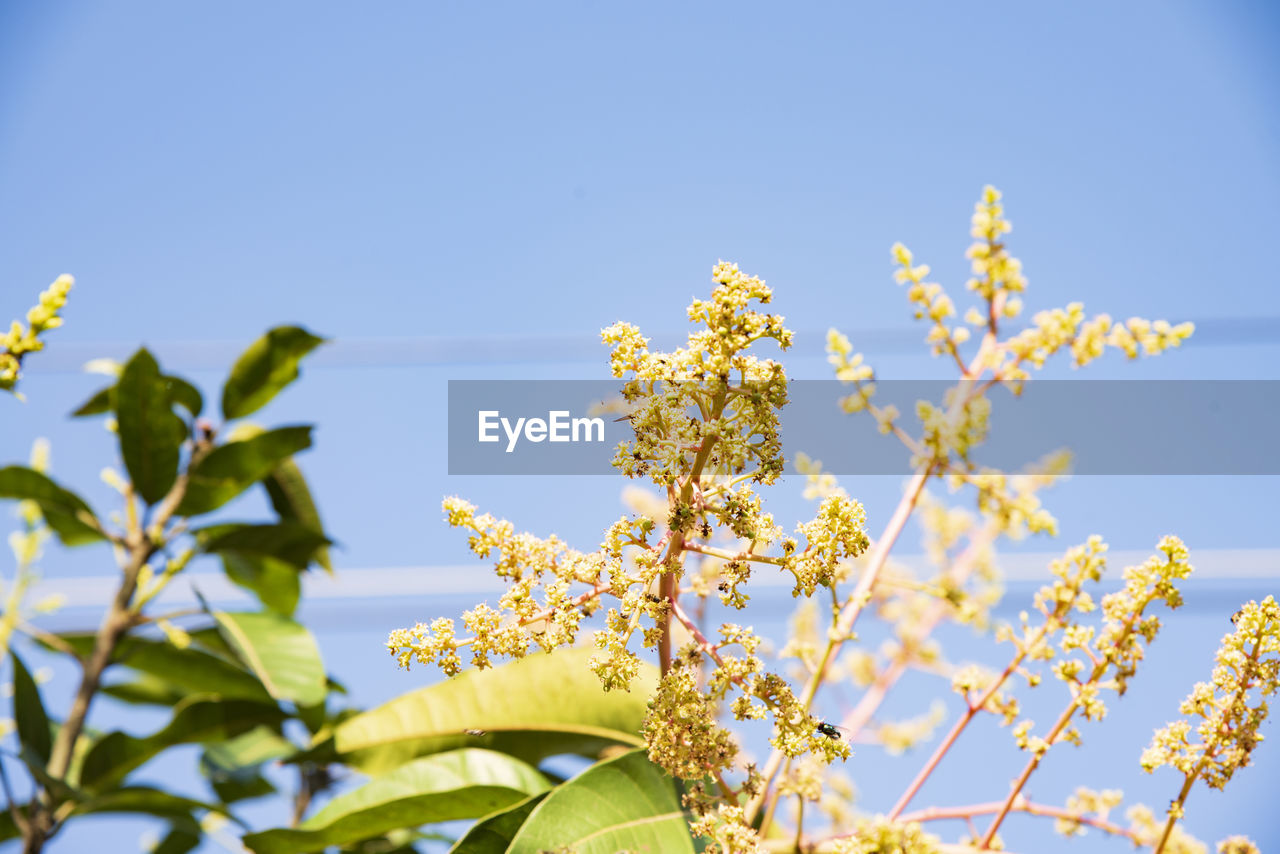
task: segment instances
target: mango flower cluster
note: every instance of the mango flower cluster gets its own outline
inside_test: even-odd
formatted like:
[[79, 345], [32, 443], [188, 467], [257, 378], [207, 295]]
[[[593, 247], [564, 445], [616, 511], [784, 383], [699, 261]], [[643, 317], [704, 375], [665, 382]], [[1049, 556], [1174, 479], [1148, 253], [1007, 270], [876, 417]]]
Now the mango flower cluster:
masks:
[[27, 312], [27, 326], [15, 319], [7, 333], [0, 335], [0, 390], [12, 390], [19, 378], [21, 364], [26, 354], [42, 350], [44, 345], [40, 335], [62, 325], [62, 318], [59, 313], [65, 304], [75, 279], [68, 275], [62, 275], [40, 294], [38, 303]]
[[1181, 714], [1201, 720], [1193, 731], [1191, 720], [1184, 719], [1169, 724], [1157, 731], [1141, 758], [1141, 766], [1149, 773], [1162, 766], [1171, 766], [1184, 774], [1184, 786], [1170, 810], [1172, 818], [1180, 817], [1186, 796], [1195, 780], [1202, 779], [1210, 788], [1222, 789], [1238, 769], [1250, 764], [1252, 753], [1264, 737], [1258, 730], [1268, 714], [1267, 698], [1280, 689], [1280, 606], [1273, 595], [1264, 600], [1247, 602], [1232, 618], [1236, 628], [1222, 638], [1210, 682], [1199, 682], [1180, 706]]
[[[791, 758], [812, 755], [825, 764], [849, 756], [848, 743], [825, 736], [783, 676], [768, 671], [756, 651], [761, 639], [748, 629], [724, 622], [715, 641], [705, 638], [678, 602], [682, 593], [704, 598], [717, 590], [722, 604], [739, 609], [748, 601], [743, 589], [757, 563], [794, 576], [796, 596], [810, 596], [842, 579], [848, 563], [869, 548], [864, 509], [841, 491], [824, 496], [815, 517], [787, 537], [763, 507], [752, 485], [773, 483], [783, 470], [778, 414], [787, 401], [787, 380], [781, 364], [745, 351], [766, 338], [785, 348], [792, 342], [782, 317], [755, 310], [773, 298], [765, 283], [724, 262], [714, 266], [711, 299], [693, 301], [687, 315], [698, 326], [683, 348], [655, 353], [636, 327], [622, 322], [603, 330], [614, 375], [620, 379], [635, 439], [617, 448], [614, 465], [627, 476], [647, 478], [666, 492], [665, 518], [656, 518], [657, 510], [615, 522], [596, 551], [578, 552], [557, 538], [529, 535], [455, 497], [443, 502], [448, 523], [469, 532], [469, 547], [509, 585], [496, 607], [480, 605], [464, 614], [462, 630], [447, 617], [392, 632], [386, 645], [402, 666], [432, 663], [451, 675], [461, 670], [465, 651], [476, 668], [490, 666], [497, 655], [514, 658], [575, 643], [583, 620], [603, 608], [603, 626], [591, 635], [598, 651], [591, 665], [606, 690], [628, 690], [643, 664], [636, 646], [658, 649], [662, 675], [643, 727], [651, 759], [675, 776], [695, 782], [714, 777], [725, 792], [727, 773], [745, 773], [741, 790], [750, 794], [752, 771], [739, 765], [737, 740], [717, 719], [722, 708], [738, 720], [773, 719], [773, 744]], [[688, 800], [709, 837], [733, 851], [750, 850], [739, 838], [754, 838], [755, 831], [695, 785]], [[675, 650], [674, 627], [692, 639]], [[738, 547], [726, 549], [710, 544], [719, 535]], [[701, 562], [693, 572], [685, 565], [689, 553]]]

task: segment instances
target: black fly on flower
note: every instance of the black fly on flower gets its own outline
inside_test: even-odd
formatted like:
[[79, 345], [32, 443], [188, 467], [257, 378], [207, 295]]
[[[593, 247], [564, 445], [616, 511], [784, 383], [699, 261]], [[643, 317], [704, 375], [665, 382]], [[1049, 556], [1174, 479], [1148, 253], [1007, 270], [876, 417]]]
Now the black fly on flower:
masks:
[[833, 740], [841, 740], [847, 743], [852, 741], [852, 733], [847, 728], [824, 721], [819, 721], [816, 727], [818, 733]]

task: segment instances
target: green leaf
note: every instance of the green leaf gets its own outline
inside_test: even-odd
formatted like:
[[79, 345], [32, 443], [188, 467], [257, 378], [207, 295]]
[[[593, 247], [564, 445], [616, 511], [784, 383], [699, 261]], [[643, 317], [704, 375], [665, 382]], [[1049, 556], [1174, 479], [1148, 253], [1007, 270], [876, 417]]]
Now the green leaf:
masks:
[[301, 327], [287, 326], [272, 329], [252, 344], [237, 360], [223, 389], [222, 410], [225, 418], [234, 419], [248, 415], [265, 405], [283, 388], [297, 378], [299, 361], [327, 339], [315, 336]]
[[174, 376], [164, 376], [167, 390], [167, 398], [170, 404], [177, 404], [187, 410], [193, 418], [199, 417], [203, 408], [203, 397], [196, 387], [184, 379]]
[[145, 673], [135, 679], [103, 684], [100, 690], [105, 695], [126, 703], [140, 705], [156, 705], [171, 707], [186, 696], [169, 683], [157, 677]]
[[288, 700], [300, 706], [311, 706], [322, 702], [326, 695], [326, 676], [318, 647], [310, 631], [292, 620], [271, 612], [212, 612], [221, 633], [240, 659], [260, 680], [271, 696], [279, 700]]
[[107, 813], [140, 813], [169, 819], [173, 826], [182, 828], [190, 833], [197, 834], [201, 833], [199, 823], [190, 815], [195, 809], [229, 815], [219, 806], [180, 796], [151, 787], [143, 786], [132, 786], [119, 788], [92, 798], [78, 805], [71, 815], [81, 815]]
[[201, 770], [222, 802], [227, 804], [273, 794], [277, 789], [259, 773], [264, 762], [291, 754], [296, 750], [293, 745], [269, 727], [258, 727], [230, 740], [213, 744], [206, 748], [200, 760]]
[[269, 475], [281, 462], [311, 445], [310, 426], [290, 426], [267, 431], [242, 441], [229, 442], [214, 449], [197, 464], [191, 472], [185, 496], [178, 509], [179, 515], [190, 516], [210, 512], [236, 497], [254, 483]]
[[20, 744], [32, 752], [42, 768], [48, 765], [51, 749], [50, 724], [35, 681], [17, 654], [11, 648], [10, 653], [13, 670], [13, 713]]
[[317, 550], [330, 543], [324, 535], [307, 526], [292, 522], [282, 522], [273, 524], [227, 524], [207, 527], [193, 532], [202, 548], [206, 553], [237, 553], [250, 556], [272, 558], [286, 563], [298, 569], [303, 569], [311, 562]]
[[505, 810], [483, 818], [450, 848], [450, 854], [504, 854], [520, 828], [532, 812], [546, 797], [546, 793], [533, 796]]
[[[114, 663], [157, 678], [181, 695], [200, 694], [216, 694], [225, 699], [240, 699], [270, 704], [272, 698], [257, 678], [224, 658], [193, 647], [181, 649], [164, 640], [125, 636], [117, 647]], [[90, 633], [67, 633], [60, 637], [81, 655], [86, 655], [93, 647], [94, 635]], [[140, 691], [155, 690], [153, 684], [139, 686]]]
[[[286, 459], [269, 476], [262, 481], [274, 509], [281, 519], [302, 524], [321, 534], [324, 530], [320, 516], [304, 476], [294, 459]], [[327, 549], [322, 548], [316, 552], [313, 559], [332, 575], [333, 569]]]
[[173, 485], [177, 476], [181, 444], [185, 436], [185, 427], [171, 409], [168, 386], [153, 356], [143, 347], [124, 366], [115, 390], [114, 399], [121, 453], [136, 492], [150, 505], [161, 500]]
[[95, 542], [106, 539], [100, 532], [95, 515], [87, 503], [76, 494], [63, 488], [41, 472], [22, 466], [9, 466], [0, 469], [0, 499], [32, 500], [38, 505], [47, 522], [65, 545], [72, 546]]
[[198, 847], [202, 840], [202, 833], [193, 831], [188, 825], [172, 825], [169, 831], [150, 852], [150, 854], [186, 854]]
[[[415, 757], [466, 746], [488, 747], [535, 763], [552, 754], [571, 753], [594, 757], [607, 746], [621, 744], [634, 746], [642, 743], [639, 733], [649, 697], [657, 687], [656, 669], [646, 665], [631, 691], [604, 692], [586, 662], [595, 650], [577, 648], [532, 656], [489, 670], [469, 670], [454, 678], [409, 693], [348, 720], [334, 729], [334, 748], [341, 759], [368, 773], [380, 773]], [[483, 735], [468, 734], [467, 730], [482, 731]]]
[[242, 843], [257, 854], [291, 854], [321, 850], [327, 846], [346, 844], [398, 829], [489, 814], [500, 808], [549, 789], [549, 784], [534, 768], [511, 757], [491, 751], [468, 749], [419, 759], [344, 795], [336, 797], [297, 829], [277, 829], [245, 836]]
[[673, 779], [648, 760], [645, 749], [641, 748], [593, 766], [577, 777], [557, 787], [529, 815], [506, 850], [510, 854], [534, 854], [548, 850], [566, 848], [578, 854], [614, 854], [621, 851], [649, 851], [667, 854], [694, 854], [694, 846]]
[[71, 417], [84, 417], [104, 414], [113, 410], [112, 397], [115, 388], [114, 384], [103, 388], [96, 392], [84, 403], [71, 413]]
[[[197, 388], [182, 378], [171, 376], [164, 376], [168, 403], [179, 405], [186, 409], [194, 419], [202, 413], [203, 399]], [[114, 409], [113, 398], [116, 386], [112, 385], [98, 390], [83, 404], [71, 413], [71, 417], [84, 417], [105, 414]]]
[[286, 716], [277, 706], [242, 700], [228, 700], [207, 695], [195, 695], [184, 700], [175, 708], [173, 717], [168, 725], [150, 737], [138, 738], [119, 731], [110, 732], [93, 744], [85, 758], [80, 771], [81, 788], [102, 790], [117, 784], [131, 771], [140, 766], [162, 751], [177, 744], [197, 743], [230, 738], [262, 724], [279, 725]]
[[224, 554], [222, 558], [224, 572], [228, 579], [237, 585], [254, 593], [265, 607], [286, 617], [291, 617], [295, 612], [301, 593], [299, 569], [285, 562], [266, 557], [259, 557], [234, 553]]

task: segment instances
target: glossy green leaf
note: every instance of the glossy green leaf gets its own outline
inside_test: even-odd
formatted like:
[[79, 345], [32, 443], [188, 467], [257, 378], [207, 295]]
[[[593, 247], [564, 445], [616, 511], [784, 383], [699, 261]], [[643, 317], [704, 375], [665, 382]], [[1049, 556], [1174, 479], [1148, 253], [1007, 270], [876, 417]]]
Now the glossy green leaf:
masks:
[[41, 768], [48, 764], [51, 750], [50, 724], [36, 683], [18, 655], [11, 648], [10, 655], [13, 671], [13, 713], [20, 744], [31, 751]]
[[159, 502], [174, 484], [178, 471], [181, 444], [185, 436], [185, 427], [171, 409], [168, 386], [154, 357], [143, 347], [124, 366], [114, 393], [114, 403], [121, 454], [136, 492], [150, 505]]
[[111, 732], [95, 742], [85, 757], [80, 770], [80, 786], [89, 790], [103, 790], [117, 784], [130, 772], [164, 750], [178, 744], [197, 743], [230, 738], [263, 724], [278, 725], [286, 717], [278, 707], [250, 701], [230, 700], [204, 695], [196, 695], [183, 700], [175, 709], [171, 721], [162, 730], [148, 737], [139, 738], [120, 731]]
[[96, 518], [88, 504], [76, 494], [63, 488], [41, 472], [22, 466], [0, 467], [0, 499], [32, 500], [38, 505], [47, 522], [65, 545], [72, 546], [95, 542], [105, 539], [98, 529]]
[[646, 665], [630, 691], [605, 692], [586, 662], [595, 650], [575, 648], [548, 654], [538, 654], [489, 670], [469, 670], [449, 680], [416, 690], [354, 717], [334, 729], [333, 746], [341, 759], [369, 773], [380, 773], [414, 757], [469, 746], [491, 748], [534, 762], [553, 754], [572, 753], [594, 757], [608, 745], [640, 745], [639, 729], [646, 711], [647, 699], [657, 687], [656, 669]]
[[272, 612], [214, 612], [221, 634], [243, 663], [255, 674], [272, 697], [304, 706], [316, 705], [324, 700], [326, 693], [326, 676], [318, 647], [310, 631], [292, 620]]
[[548, 796], [544, 793], [529, 798], [507, 809], [481, 819], [462, 837], [450, 848], [450, 854], [504, 854], [520, 828], [532, 812]]
[[506, 850], [510, 854], [529, 854], [566, 848], [578, 854], [614, 854], [621, 851], [651, 851], [666, 854], [693, 854], [695, 849], [673, 779], [648, 759], [645, 749], [641, 748], [593, 766], [580, 775], [557, 787], [536, 807], [524, 822]]
[[[281, 519], [304, 525], [323, 535], [324, 528], [317, 508], [305, 478], [296, 462], [290, 458], [282, 462], [269, 476], [262, 481], [274, 509]], [[327, 571], [332, 573], [333, 569], [327, 548], [321, 548], [314, 554], [314, 560]]]
[[243, 843], [256, 854], [291, 854], [321, 850], [327, 846], [346, 844], [399, 829], [490, 814], [496, 810], [548, 789], [550, 785], [534, 768], [511, 757], [485, 750], [466, 749], [419, 759], [334, 799], [296, 829], [279, 829], [244, 836]]
[[299, 361], [325, 340], [300, 327], [286, 326], [272, 329], [252, 344], [237, 360], [223, 389], [222, 408], [225, 419], [240, 418], [250, 414], [266, 404], [283, 388], [297, 378]]
[[[257, 677], [222, 657], [193, 647], [181, 649], [165, 640], [127, 636], [118, 644], [114, 663], [157, 678], [182, 695], [199, 694], [216, 694], [225, 699], [240, 699], [271, 703], [271, 697]], [[82, 656], [92, 649], [94, 636], [89, 633], [70, 633], [59, 636]]]
[[310, 426], [290, 426], [264, 432], [244, 440], [229, 442], [217, 447], [201, 460], [191, 471], [186, 493], [178, 509], [178, 514], [189, 516], [210, 512], [231, 500], [275, 470], [282, 461], [311, 446]]

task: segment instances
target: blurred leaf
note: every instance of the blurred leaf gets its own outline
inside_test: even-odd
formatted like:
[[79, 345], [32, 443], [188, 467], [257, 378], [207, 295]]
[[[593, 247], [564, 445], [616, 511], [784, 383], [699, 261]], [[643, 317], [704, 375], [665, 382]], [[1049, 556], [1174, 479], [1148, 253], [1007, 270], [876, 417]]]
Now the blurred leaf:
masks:
[[171, 409], [168, 386], [153, 356], [143, 347], [125, 365], [115, 389], [114, 400], [121, 454], [135, 489], [147, 504], [154, 504], [161, 500], [173, 485], [177, 477], [181, 444], [185, 436], [185, 427]]
[[103, 684], [100, 689], [102, 694], [126, 703], [140, 705], [156, 705], [170, 707], [174, 705], [186, 695], [166, 681], [152, 675], [143, 673], [131, 680]]
[[[262, 481], [274, 509], [281, 519], [305, 525], [320, 534], [324, 532], [323, 525], [306, 480], [294, 459], [286, 459], [266, 478]], [[331, 574], [333, 569], [327, 548], [321, 548], [314, 554], [314, 560]]]
[[244, 440], [225, 443], [212, 450], [191, 471], [186, 493], [178, 509], [179, 515], [191, 516], [210, 512], [236, 497], [254, 483], [269, 475], [282, 461], [311, 446], [310, 426], [290, 426], [264, 432]]
[[76, 494], [63, 488], [42, 473], [23, 466], [9, 466], [0, 469], [0, 499], [32, 500], [36, 502], [49, 525], [65, 545], [72, 546], [99, 541], [104, 539], [95, 526], [96, 518], [88, 504]]
[[10, 653], [13, 670], [13, 713], [20, 744], [31, 751], [40, 768], [47, 766], [50, 757], [51, 745], [50, 723], [34, 680], [17, 654], [11, 648]]
[[276, 559], [302, 570], [311, 562], [316, 551], [331, 542], [322, 534], [309, 527], [293, 522], [281, 522], [273, 524], [226, 524], [207, 527], [193, 532], [202, 549], [209, 553], [221, 553], [232, 552], [244, 555]]
[[101, 790], [117, 784], [130, 772], [164, 750], [178, 744], [197, 743], [230, 738], [262, 724], [279, 725], [286, 716], [277, 706], [242, 700], [227, 700], [206, 695], [196, 695], [186, 699], [175, 708], [173, 718], [162, 730], [148, 737], [139, 738], [120, 731], [110, 732], [93, 744], [85, 758], [80, 771], [80, 783], [83, 788]]
[[248, 415], [265, 405], [283, 388], [297, 378], [299, 361], [325, 340], [300, 327], [286, 326], [272, 329], [252, 344], [237, 360], [223, 389], [222, 410], [225, 418], [234, 419]]
[[504, 854], [520, 828], [532, 812], [548, 795], [542, 793], [531, 797], [505, 810], [488, 816], [480, 820], [461, 838], [450, 849], [450, 854]]
[[220, 806], [180, 796], [151, 787], [143, 786], [133, 786], [115, 789], [92, 798], [80, 804], [71, 814], [78, 815], [105, 813], [140, 813], [166, 818], [175, 826], [197, 834], [201, 833], [199, 823], [190, 815], [195, 809], [229, 815]]
[[580, 775], [555, 788], [529, 815], [506, 850], [510, 854], [534, 854], [548, 850], [566, 848], [578, 854], [614, 854], [621, 851], [651, 851], [666, 854], [693, 854], [695, 849], [673, 779], [648, 760], [644, 747], [594, 765]]
[[199, 846], [202, 840], [202, 834], [198, 832], [193, 832], [191, 828], [185, 825], [181, 826], [173, 825], [168, 832], [150, 852], [150, 854], [186, 854]]
[[[251, 700], [269, 704], [272, 698], [257, 678], [226, 659], [193, 647], [181, 649], [166, 641], [126, 635], [119, 643], [113, 663], [159, 678], [180, 694], [215, 694], [227, 699]], [[87, 655], [93, 646], [94, 636], [88, 633], [69, 633], [59, 636], [81, 655]], [[144, 692], [152, 685], [138, 688]]]
[[316, 705], [324, 700], [326, 693], [326, 679], [323, 663], [314, 638], [309, 630], [294, 621], [271, 612], [213, 612], [223, 636], [239, 657], [261, 681], [271, 696], [279, 700], [289, 700], [300, 706]]
[[112, 395], [115, 388], [114, 384], [97, 391], [83, 404], [71, 413], [71, 417], [83, 417], [109, 413], [112, 409]]
[[533, 767], [510, 757], [490, 751], [469, 749], [419, 759], [334, 799], [296, 829], [280, 829], [247, 835], [242, 842], [257, 854], [291, 854], [321, 850], [327, 846], [347, 844], [394, 830], [427, 824], [486, 815], [502, 807], [548, 789], [549, 785]]
[[166, 385], [167, 399], [170, 404], [177, 404], [187, 410], [193, 418], [199, 417], [203, 408], [203, 397], [197, 388], [185, 380], [175, 376], [163, 376]]
[[203, 759], [212, 767], [227, 770], [232, 770], [259, 765], [264, 762], [291, 754], [295, 751], [294, 745], [270, 727], [259, 726], [236, 737], [210, 746], [205, 750]]
[[[182, 406], [195, 418], [201, 414], [203, 406], [202, 395], [192, 384], [178, 377], [164, 376], [168, 402]], [[112, 384], [97, 391], [83, 404], [71, 413], [71, 417], [84, 417], [105, 414], [114, 410], [113, 397], [116, 386]]]
[[301, 594], [300, 573], [298, 568], [282, 561], [267, 557], [259, 557], [232, 552], [222, 555], [224, 573], [233, 583], [254, 593], [262, 604], [271, 610], [289, 618], [294, 614]]
[[227, 804], [273, 794], [277, 789], [259, 772], [263, 763], [293, 753], [295, 749], [291, 743], [268, 727], [258, 727], [234, 738], [208, 746], [201, 756], [200, 767], [221, 801]]
[[409, 693], [348, 720], [334, 729], [334, 748], [341, 759], [368, 773], [380, 773], [415, 757], [468, 746], [490, 748], [536, 763], [550, 754], [573, 753], [593, 757], [608, 745], [641, 745], [639, 733], [649, 697], [657, 687], [656, 669], [646, 664], [631, 691], [605, 692], [587, 665], [593, 649], [575, 648], [550, 654], [538, 654], [489, 670], [469, 670], [454, 678]]

